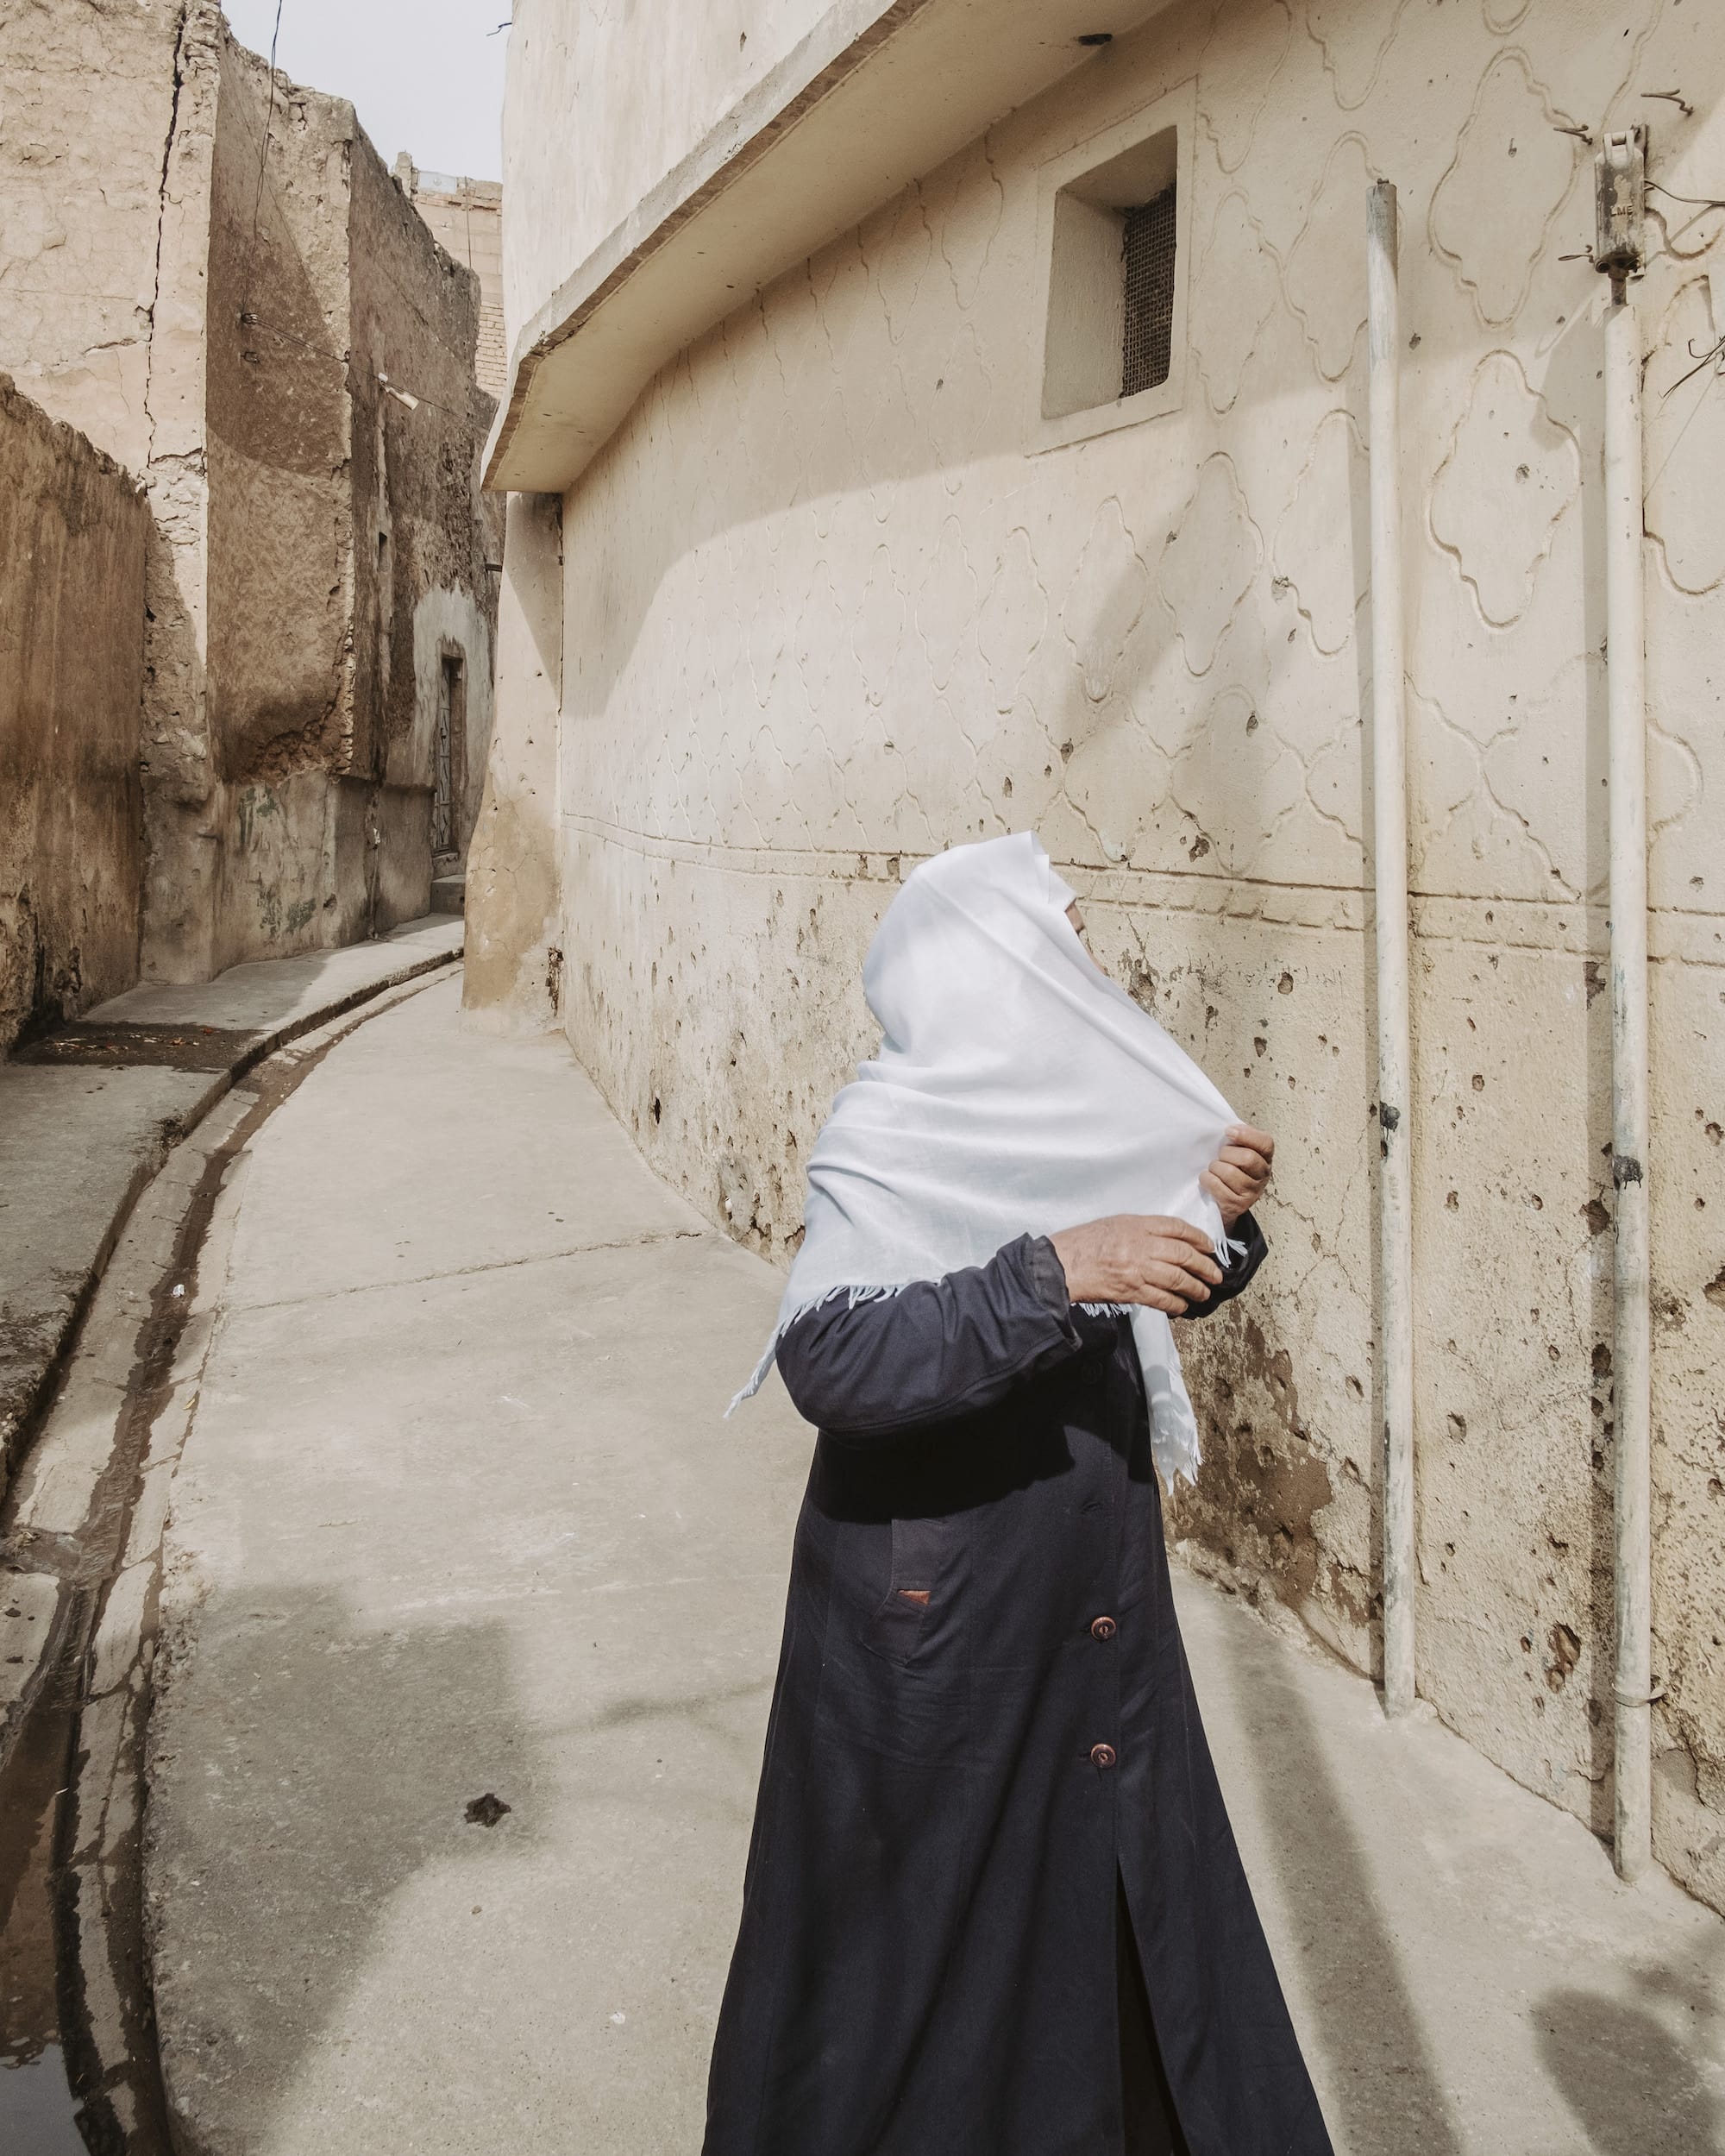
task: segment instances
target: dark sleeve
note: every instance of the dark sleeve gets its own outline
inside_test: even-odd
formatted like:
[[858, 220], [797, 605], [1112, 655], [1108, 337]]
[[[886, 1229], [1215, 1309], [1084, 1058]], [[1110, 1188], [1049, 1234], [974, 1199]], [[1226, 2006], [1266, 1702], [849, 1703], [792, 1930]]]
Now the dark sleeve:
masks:
[[1050, 1241], [1026, 1235], [1003, 1248], [988, 1263], [851, 1306], [843, 1293], [794, 1321], [779, 1342], [776, 1361], [791, 1399], [805, 1418], [836, 1437], [862, 1440], [886, 1437], [986, 1408], [1004, 1397], [1015, 1383], [1076, 1353], [1082, 1343], [1070, 1311], [1063, 1270]]
[[1208, 1301], [1192, 1304], [1186, 1312], [1187, 1318], [1202, 1318], [1245, 1289], [1268, 1254], [1267, 1241], [1251, 1212], [1241, 1216], [1230, 1232], [1232, 1240], [1245, 1244], [1244, 1254], [1232, 1257], [1221, 1284], [1212, 1288]]

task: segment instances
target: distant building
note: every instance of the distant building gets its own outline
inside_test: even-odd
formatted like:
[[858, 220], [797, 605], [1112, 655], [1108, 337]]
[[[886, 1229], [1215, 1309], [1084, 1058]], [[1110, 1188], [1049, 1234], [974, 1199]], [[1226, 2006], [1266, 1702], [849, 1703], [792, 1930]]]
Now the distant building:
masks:
[[420, 170], [405, 152], [395, 160], [394, 176], [444, 250], [477, 275], [481, 287], [476, 374], [480, 387], [494, 398], [501, 394], [507, 375], [502, 290], [502, 188], [500, 183]]
[[236, 961], [351, 941], [430, 910], [434, 852], [459, 853], [476, 811], [490, 729], [498, 550], [491, 511], [475, 494], [474, 462], [492, 406], [474, 380], [480, 282], [438, 247], [377, 156], [347, 103], [297, 85], [234, 42], [221, 9], [205, 0], [138, 0], [122, 8], [39, 0], [0, 13], [0, 76], [7, 85], [0, 188], [6, 207], [0, 264], [0, 362], [24, 393], [144, 481], [151, 510], [141, 739], [141, 971], [150, 979], [201, 979]]
[[[1613, 1153], [1606, 715], [1606, 588], [1645, 607], [1652, 1081], [1653, 1809], [1657, 1854], [1695, 1893], [1725, 1908], [1725, 47], [1716, 6], [1542, 0], [797, 0], [748, 10], [639, 0], [627, 18], [572, 0], [520, 0], [511, 31], [504, 143], [510, 370], [486, 478], [511, 493], [496, 744], [469, 874], [467, 996], [480, 1022], [559, 1023], [652, 1164], [734, 1234], [778, 1257], [796, 1245], [807, 1151], [836, 1085], [876, 1036], [858, 993], [858, 961], [906, 865], [957, 840], [1038, 829], [1116, 977], [1199, 1053], [1239, 1110], [1280, 1136], [1264, 1285], [1195, 1333], [1189, 1367], [1208, 1432], [1204, 1476], [1170, 1505], [1171, 1531], [1245, 1592], [1276, 1599], [1362, 1670], [1379, 1656], [1384, 1389], [1379, 1289], [1370, 455], [1400, 465], [1406, 640], [1414, 1069], [1399, 1142], [1413, 1144], [1420, 1692], [1519, 1780], [1599, 1827], [1613, 1813], [1614, 1172], [1639, 1186], [1645, 1164]], [[1590, 266], [1601, 135], [1649, 128], [1647, 273], [1630, 287], [1645, 368], [1645, 500], [1639, 512], [1605, 484], [1606, 281]], [[1401, 202], [1400, 431], [1374, 443], [1368, 410], [1368, 196], [1383, 178]]]

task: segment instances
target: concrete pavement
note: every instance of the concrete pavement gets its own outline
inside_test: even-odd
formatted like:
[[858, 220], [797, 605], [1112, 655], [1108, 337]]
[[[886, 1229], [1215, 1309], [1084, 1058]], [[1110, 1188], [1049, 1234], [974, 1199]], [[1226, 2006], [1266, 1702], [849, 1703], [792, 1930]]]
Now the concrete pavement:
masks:
[[75, 1328], [136, 1197], [172, 1150], [242, 1073], [285, 1040], [378, 991], [460, 955], [462, 921], [435, 915], [360, 945], [238, 966], [205, 984], [138, 986], [0, 1064], [0, 1496], [17, 1464]]
[[[205, 1263], [198, 1294], [211, 1328], [165, 1537], [145, 1876], [165, 2076], [184, 2147], [204, 2156], [669, 2154], [699, 2148], [706, 2049], [733, 1932], [794, 1514], [810, 1442], [776, 1384], [728, 1425], [720, 1415], [771, 1322], [780, 1282], [654, 1179], [558, 1039], [513, 1043], [461, 1032], [454, 984], [436, 984], [342, 1040], [252, 1139], [229, 1178], [226, 1264]], [[1660, 1877], [1627, 1890], [1585, 1830], [1510, 1783], [1428, 1718], [1386, 1725], [1367, 1684], [1192, 1578], [1179, 1593], [1200, 1692], [1245, 1853], [1343, 2156], [1709, 2155], [1725, 2147], [1725, 1926]]]
[[[230, 1066], [204, 1082], [231, 1084], [181, 1139], [129, 1212], [53, 1385], [52, 1399], [0, 1510], [0, 2149], [31, 2152], [123, 2147], [133, 2156], [169, 2156], [143, 1964], [138, 1836], [160, 1541], [170, 1484], [210, 1342], [210, 1314], [191, 1315], [201, 1266], [221, 1272], [233, 1210], [220, 1194], [223, 1177], [252, 1135], [344, 1032], [436, 977], [418, 940], [369, 959], [411, 977], [310, 1032], [277, 993], [273, 1015], [292, 1039], [242, 1076]], [[98, 1173], [116, 1134], [90, 1119], [82, 1131]], [[338, 972], [330, 998], [341, 1014], [351, 1000]], [[71, 1210], [88, 1223], [88, 1191], [78, 1191]]]

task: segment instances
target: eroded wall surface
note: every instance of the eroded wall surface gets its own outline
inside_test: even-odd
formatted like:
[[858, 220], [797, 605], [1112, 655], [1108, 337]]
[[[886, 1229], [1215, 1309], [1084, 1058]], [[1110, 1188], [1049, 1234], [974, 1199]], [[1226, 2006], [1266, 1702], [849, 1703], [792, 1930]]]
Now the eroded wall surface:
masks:
[[494, 399], [501, 396], [507, 381], [507, 355], [502, 304], [502, 189], [499, 182], [420, 171], [405, 152], [397, 157], [392, 171], [435, 238], [452, 258], [474, 272], [480, 280], [480, 299], [474, 373], [480, 387]]
[[137, 973], [141, 810], [138, 771], [148, 511], [136, 481], [78, 432], [53, 420], [0, 374], [0, 1056], [26, 1027], [70, 1017], [132, 984]]
[[[235, 43], [212, 0], [23, 0], [0, 20], [6, 123], [0, 133], [0, 361], [147, 481], [152, 509], [142, 766], [146, 801], [142, 963], [150, 978], [202, 979], [236, 961], [348, 941], [427, 910], [434, 745], [442, 654], [459, 653], [464, 675], [455, 836], [462, 843], [475, 820], [488, 741], [500, 513], [477, 502], [473, 464], [492, 409], [474, 382], [476, 280], [441, 250], [385, 172], [346, 102], [298, 85]], [[379, 377], [394, 369], [410, 401], [389, 398]]]
[[[193, 813], [218, 835], [208, 893], [197, 912], [209, 938], [192, 970], [216, 971], [242, 959], [350, 940], [366, 931], [363, 883], [342, 873], [338, 776], [353, 764], [357, 724], [351, 634], [355, 587], [351, 421], [348, 382], [351, 107], [270, 75], [265, 63], [223, 35], [213, 42], [214, 122], [205, 265], [204, 352], [207, 789]], [[175, 857], [198, 860], [189, 834]]]
[[[412, 204], [361, 134], [355, 141], [352, 225], [353, 306], [351, 381], [356, 512], [371, 541], [359, 549], [358, 619], [378, 627], [361, 647], [357, 685], [360, 705], [370, 716], [369, 765], [384, 786], [380, 809], [403, 832], [423, 833], [424, 873], [386, 884], [380, 895], [386, 925], [426, 912], [430, 901], [430, 827], [436, 744], [444, 658], [461, 667], [458, 739], [453, 744], [453, 852], [464, 852], [476, 819], [492, 727], [494, 645], [502, 506], [478, 496], [474, 468], [495, 405], [474, 379], [480, 296], [480, 279], [438, 245]], [[423, 858], [417, 835], [411, 859]]]
[[0, 360], [34, 402], [78, 428], [133, 473], [142, 474], [152, 454], [147, 393], [165, 157], [174, 111], [177, 52], [185, 0], [10, 0], [0, 15], [0, 85], [4, 86], [0, 157]]
[[[1264, 1283], [1203, 1329], [1189, 1361], [1210, 1436], [1200, 1488], [1172, 1508], [1173, 1527], [1245, 1591], [1278, 1598], [1360, 1668], [1375, 1652], [1374, 1093], [1363, 726], [1368, 620], [1364, 326], [1368, 184], [1380, 173], [1402, 192], [1404, 484], [1414, 790], [1421, 1686], [1444, 1717], [1520, 1780], [1602, 1827], [1609, 1812], [1611, 1418], [1599, 281], [1584, 260], [1593, 226], [1590, 154], [1577, 130], [1653, 123], [1653, 172], [1674, 193], [1725, 194], [1724, 47], [1679, 0], [1233, 0], [1189, 5], [1121, 43], [743, 308], [655, 382], [564, 506], [565, 638], [559, 772], [564, 1018], [572, 1040], [662, 1173], [775, 1256], [798, 1233], [801, 1160], [837, 1085], [873, 1033], [857, 986], [858, 961], [906, 863], [946, 843], [1038, 828], [1088, 913], [1105, 959], [1280, 1144]], [[1725, 328], [1715, 284], [1720, 215], [1655, 198], [1665, 244], [1636, 293], [1648, 353], [1648, 551], [1657, 1308], [1654, 1663], [1659, 1855], [1695, 1890], [1725, 1904], [1725, 926], [1715, 804], [1725, 758], [1717, 684], [1725, 532], [1709, 495], [1725, 447], [1725, 393], [1716, 368], [1673, 387]], [[1151, 423], [1031, 454], [1041, 326], [1035, 320], [1038, 164], [1190, 83], [1195, 116], [1189, 368], [1180, 407]], [[547, 0], [527, 9], [524, 64], [511, 68], [509, 195], [512, 322], [593, 228], [615, 220], [585, 173], [617, 148], [620, 173], [645, 154], [599, 105], [572, 167], [542, 102], [559, 79], [546, 50]]]

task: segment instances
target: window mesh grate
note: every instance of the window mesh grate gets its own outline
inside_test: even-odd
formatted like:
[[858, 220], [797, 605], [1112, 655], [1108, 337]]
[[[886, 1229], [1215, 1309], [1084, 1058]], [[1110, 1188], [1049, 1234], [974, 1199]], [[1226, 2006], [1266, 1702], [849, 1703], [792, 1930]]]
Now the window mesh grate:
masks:
[[1123, 399], [1166, 382], [1170, 370], [1176, 257], [1176, 189], [1172, 185], [1145, 204], [1126, 211], [1123, 220], [1124, 310], [1120, 395]]

